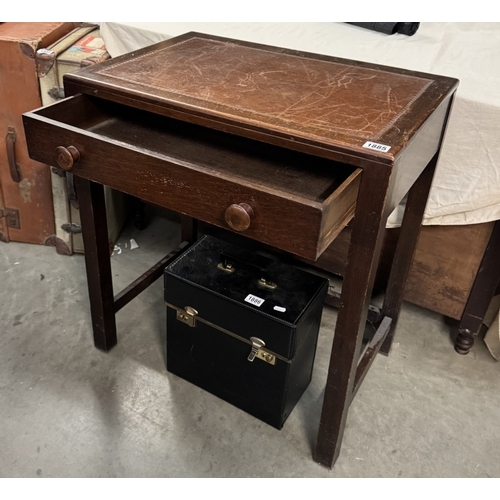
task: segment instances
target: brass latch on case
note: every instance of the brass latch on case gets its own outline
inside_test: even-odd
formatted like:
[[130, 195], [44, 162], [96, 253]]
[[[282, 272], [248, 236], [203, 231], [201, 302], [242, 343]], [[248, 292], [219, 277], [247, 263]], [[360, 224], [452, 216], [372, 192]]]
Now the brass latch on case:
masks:
[[176, 310], [176, 319], [181, 322], [186, 324], [191, 327], [196, 327], [196, 317], [198, 313], [195, 309], [189, 306], [185, 306], [184, 310]]
[[244, 261], [239, 257], [231, 255], [227, 255], [222, 251], [220, 255], [222, 261], [218, 263], [217, 268], [229, 274], [233, 273], [235, 270], [235, 262], [238, 268], [243, 268], [251, 271], [256, 274], [260, 274], [260, 278], [258, 280], [258, 285], [273, 290], [277, 288], [277, 284], [266, 277], [267, 273], [265, 269], [253, 263]]
[[263, 277], [262, 277], [259, 279], [259, 283], [260, 285], [273, 290], [277, 288], [277, 285], [274, 283], [268, 280]]
[[226, 272], [229, 273], [229, 274], [234, 272], [235, 270], [235, 269], [232, 263], [229, 262], [223, 263], [222, 262], [217, 265], [217, 268]]
[[252, 342], [252, 349], [248, 357], [248, 361], [253, 362], [256, 357], [270, 364], [274, 365], [276, 361], [275, 356], [269, 353], [262, 348], [266, 345], [264, 341], [256, 337], [250, 337], [250, 341]]

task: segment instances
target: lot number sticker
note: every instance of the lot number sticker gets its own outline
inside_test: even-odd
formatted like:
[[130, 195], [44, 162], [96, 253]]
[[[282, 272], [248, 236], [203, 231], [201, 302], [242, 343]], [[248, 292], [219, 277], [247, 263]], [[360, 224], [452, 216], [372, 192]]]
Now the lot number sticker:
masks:
[[391, 148], [391, 146], [389, 146], [369, 141], [367, 141], [362, 147], [366, 148], [382, 152], [388, 152]]
[[244, 300], [249, 303], [258, 307], [260, 307], [265, 301], [265, 299], [260, 298], [251, 294], [249, 294]]

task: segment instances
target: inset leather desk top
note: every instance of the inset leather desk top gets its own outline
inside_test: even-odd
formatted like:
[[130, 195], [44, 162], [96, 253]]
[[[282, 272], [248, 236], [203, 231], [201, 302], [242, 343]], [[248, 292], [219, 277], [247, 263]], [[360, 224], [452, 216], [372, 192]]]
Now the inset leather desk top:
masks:
[[67, 77], [65, 82], [71, 93], [84, 92], [123, 102], [141, 107], [147, 102], [161, 108], [160, 113], [169, 115], [169, 109], [191, 114], [202, 124], [204, 118], [272, 132], [326, 147], [336, 147], [358, 150], [370, 141], [390, 147], [384, 153], [392, 159], [424, 121], [456, 86], [458, 80], [369, 64], [259, 45], [195, 33], [190, 33], [117, 58]]

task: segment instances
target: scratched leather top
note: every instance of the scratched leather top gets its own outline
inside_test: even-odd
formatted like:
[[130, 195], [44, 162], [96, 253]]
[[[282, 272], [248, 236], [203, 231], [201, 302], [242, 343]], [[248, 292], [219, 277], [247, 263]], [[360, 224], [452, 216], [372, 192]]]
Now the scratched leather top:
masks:
[[135, 55], [127, 55], [96, 68], [93, 76], [106, 84], [149, 96], [203, 113], [306, 138], [321, 143], [343, 145], [359, 148], [367, 141], [379, 141], [407, 113], [434, 81], [430, 78], [395, 72], [348, 61], [313, 58], [303, 54], [192, 33], [141, 51]]

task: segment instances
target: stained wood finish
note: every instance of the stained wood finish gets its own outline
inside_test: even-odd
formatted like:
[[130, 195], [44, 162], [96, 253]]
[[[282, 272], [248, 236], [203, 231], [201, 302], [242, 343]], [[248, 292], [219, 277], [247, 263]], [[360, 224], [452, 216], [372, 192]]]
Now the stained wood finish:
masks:
[[[153, 54], [149, 51], [132, 59], [116, 60], [111, 64], [94, 72], [94, 77], [99, 77], [105, 86], [110, 80], [132, 89], [147, 88], [152, 97], [174, 101], [181, 105], [199, 106], [214, 113], [235, 117], [238, 121], [249, 122], [249, 118], [277, 130], [288, 130], [291, 124], [301, 123], [300, 132], [315, 141], [330, 142], [333, 134], [346, 145], [352, 143], [354, 138], [381, 137], [386, 130], [389, 123], [400, 118], [415, 97], [425, 92], [433, 80], [399, 73], [386, 75], [382, 70], [316, 59], [282, 51], [267, 50], [225, 40], [208, 39], [198, 35], [156, 48]], [[363, 112], [356, 113], [353, 104], [364, 95]], [[238, 100], [234, 100], [234, 88], [239, 88]], [[315, 112], [318, 108], [324, 109], [320, 115]]]
[[390, 317], [392, 321], [390, 329], [379, 351], [387, 355], [390, 350], [403, 299], [404, 289], [417, 244], [421, 224], [425, 207], [438, 159], [436, 154], [428, 166], [410, 189], [406, 208], [402, 223], [400, 236], [394, 257], [393, 266], [390, 274], [382, 309], [382, 316]]
[[[353, 157], [367, 158], [391, 165], [433, 111], [457, 85], [456, 79], [274, 47], [198, 33], [189, 33], [111, 60], [100, 65], [64, 77], [66, 94], [85, 93], [237, 134], [329, 157], [337, 153], [338, 160], [356, 164]], [[390, 152], [382, 153], [362, 148], [367, 139], [392, 146]]]
[[314, 460], [328, 467], [332, 467], [339, 454], [355, 379], [369, 303], [385, 227], [384, 212], [390, 180], [390, 170], [374, 165], [373, 168], [365, 169], [361, 180], [359, 198], [366, 201], [357, 204], [355, 217], [352, 223], [352, 233], [344, 281], [342, 286], [341, 303], [338, 313], [328, 373]]
[[[72, 169], [74, 175], [91, 180], [82, 182], [85, 190], [96, 181], [226, 230], [224, 215], [229, 206], [247, 204], [253, 213], [244, 237], [315, 261], [355, 214], [329, 367], [315, 457], [318, 462], [331, 468], [339, 453], [350, 402], [392, 322], [397, 322], [401, 297], [389, 297], [391, 318], [383, 319], [375, 342], [358, 368], [363, 332], [388, 215], [415, 183], [438, 152], [447, 117], [446, 112], [458, 82], [450, 78], [288, 50], [194, 33], [190, 33], [112, 60], [65, 77], [65, 93], [75, 97], [24, 117], [32, 156], [52, 161], [55, 148], [74, 146], [81, 156]], [[99, 256], [88, 261], [88, 274], [101, 290], [92, 292], [101, 308], [92, 313], [98, 328], [104, 323], [98, 314], [100, 309], [107, 318], [115, 314], [107, 304], [107, 285], [99, 281]], [[84, 224], [95, 225], [98, 221], [92, 214], [102, 208], [98, 198], [86, 197], [92, 208]], [[399, 258], [397, 274], [404, 282], [410, 259]], [[86, 231], [95, 247], [103, 249], [102, 235], [94, 234], [96, 228]], [[419, 212], [423, 201], [412, 195], [409, 200], [409, 212]], [[403, 233], [406, 250], [412, 254], [416, 237]], [[383, 152], [364, 147], [369, 140], [386, 146]], [[182, 231], [195, 237], [195, 227], [188, 222]], [[417, 218], [401, 232], [412, 232], [417, 224]], [[391, 287], [390, 295], [398, 292], [404, 283]], [[109, 325], [109, 339], [114, 340], [114, 325]]]
[[357, 367], [353, 390], [351, 397], [353, 400], [367, 373], [377, 354], [380, 350], [384, 342], [392, 327], [392, 319], [387, 316], [383, 318], [372, 339], [369, 343]]
[[75, 176], [75, 182], [80, 202], [80, 210], [85, 251], [85, 259], [94, 337], [94, 346], [107, 353], [117, 342], [117, 338], [110, 255], [105, 202], [103, 185]]
[[[248, 237], [304, 257], [315, 260], [354, 215], [360, 169], [264, 144], [255, 145], [253, 141], [127, 108], [82, 96], [76, 96], [24, 116], [25, 129], [30, 145], [30, 154], [41, 161], [69, 163], [72, 174], [104, 184], [133, 195], [139, 193], [142, 199], [209, 223], [243, 232]], [[226, 214], [232, 205], [247, 206], [252, 213], [244, 225], [234, 225]], [[283, 224], [287, 220], [294, 220], [294, 226]], [[61, 157], [61, 150], [70, 152]]]

